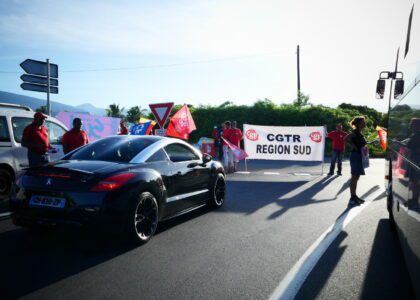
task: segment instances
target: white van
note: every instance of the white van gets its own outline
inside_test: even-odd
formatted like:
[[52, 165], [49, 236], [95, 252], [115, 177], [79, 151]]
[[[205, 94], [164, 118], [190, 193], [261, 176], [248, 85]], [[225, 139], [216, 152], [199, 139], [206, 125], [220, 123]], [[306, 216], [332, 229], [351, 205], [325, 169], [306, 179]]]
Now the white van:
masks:
[[[27, 148], [21, 146], [21, 141], [24, 128], [32, 122], [35, 112], [28, 107], [24, 106], [5, 103], [0, 103], [0, 210], [6, 206], [16, 178], [22, 170], [24, 168], [28, 167]], [[52, 117], [48, 117], [45, 122], [45, 126], [49, 129], [49, 140], [52, 147], [57, 150], [50, 151], [50, 159], [55, 160], [63, 156], [63, 152], [61, 144], [61, 136], [68, 130], [66, 126], [56, 119]]]

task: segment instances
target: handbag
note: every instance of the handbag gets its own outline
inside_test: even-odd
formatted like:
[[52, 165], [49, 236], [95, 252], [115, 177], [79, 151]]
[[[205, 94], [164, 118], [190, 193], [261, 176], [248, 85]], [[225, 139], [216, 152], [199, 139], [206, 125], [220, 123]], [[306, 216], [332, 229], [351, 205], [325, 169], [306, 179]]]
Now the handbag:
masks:
[[362, 162], [363, 168], [368, 168], [369, 166], [369, 152], [368, 147], [365, 146], [361, 148], [361, 152]]

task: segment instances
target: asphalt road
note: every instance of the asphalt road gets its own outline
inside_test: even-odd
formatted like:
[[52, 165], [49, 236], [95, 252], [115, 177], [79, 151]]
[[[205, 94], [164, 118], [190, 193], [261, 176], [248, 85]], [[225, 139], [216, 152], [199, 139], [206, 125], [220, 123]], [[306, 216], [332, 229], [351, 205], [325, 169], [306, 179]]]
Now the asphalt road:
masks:
[[[202, 209], [160, 224], [156, 236], [146, 245], [134, 248], [122, 243], [114, 236], [93, 237], [90, 233], [79, 231], [55, 231], [48, 233], [38, 233], [13, 226], [8, 218], [0, 220], [0, 299], [28, 298], [33, 299], [267, 299], [300, 258], [322, 233], [348, 210], [349, 165], [344, 163], [343, 177], [320, 175], [321, 165], [314, 163], [275, 162], [249, 161], [247, 168], [250, 174], [240, 173], [228, 176], [228, 194], [225, 206], [218, 210]], [[384, 196], [381, 192], [383, 181], [384, 161], [375, 159], [359, 185], [359, 194], [371, 202], [343, 229], [318, 262], [299, 290], [296, 299], [361, 299], [409, 299], [413, 297], [398, 241], [390, 231]], [[239, 170], [244, 171], [245, 166], [241, 165]]]

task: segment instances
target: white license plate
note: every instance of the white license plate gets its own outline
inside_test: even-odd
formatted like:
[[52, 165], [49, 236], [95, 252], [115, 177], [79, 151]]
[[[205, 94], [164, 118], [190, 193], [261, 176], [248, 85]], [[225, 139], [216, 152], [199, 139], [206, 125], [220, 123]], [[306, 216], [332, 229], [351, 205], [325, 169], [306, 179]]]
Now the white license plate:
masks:
[[33, 196], [32, 196], [29, 202], [30, 207], [31, 206], [49, 207], [58, 208], [64, 208], [65, 206], [65, 200], [64, 198], [60, 198], [48, 196], [43, 196], [35, 195]]

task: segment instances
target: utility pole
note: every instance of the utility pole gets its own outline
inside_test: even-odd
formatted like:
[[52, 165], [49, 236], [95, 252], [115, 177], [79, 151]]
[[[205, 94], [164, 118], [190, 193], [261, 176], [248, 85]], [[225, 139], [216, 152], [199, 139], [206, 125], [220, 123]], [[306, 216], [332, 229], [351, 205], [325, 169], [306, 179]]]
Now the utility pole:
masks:
[[298, 99], [300, 96], [300, 92], [301, 88], [300, 87], [300, 48], [298, 44], [297, 46], [297, 79], [298, 95]]
[[50, 96], [50, 78], [51, 74], [49, 73], [51, 72], [50, 67], [49, 59], [46, 60], [47, 68], [47, 115], [50, 116], [51, 116]]

